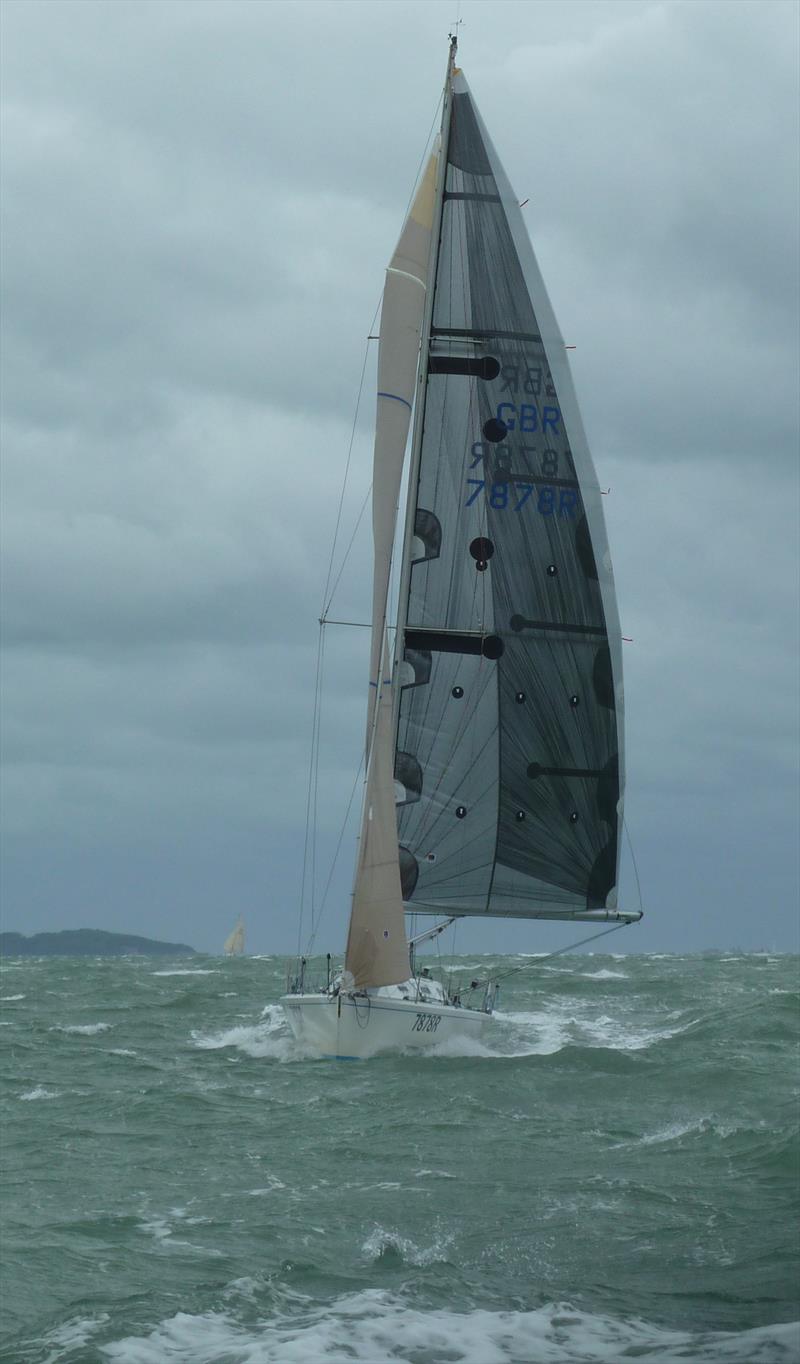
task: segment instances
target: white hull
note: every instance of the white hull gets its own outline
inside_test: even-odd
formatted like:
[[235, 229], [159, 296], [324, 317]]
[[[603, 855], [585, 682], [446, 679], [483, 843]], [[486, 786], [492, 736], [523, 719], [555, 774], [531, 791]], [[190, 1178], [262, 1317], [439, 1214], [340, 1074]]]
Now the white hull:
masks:
[[282, 997], [281, 1002], [295, 1038], [319, 1054], [340, 1059], [365, 1059], [381, 1052], [431, 1048], [458, 1037], [478, 1040], [491, 1017], [485, 1012], [437, 1003], [365, 996], [317, 994], [292, 994]]

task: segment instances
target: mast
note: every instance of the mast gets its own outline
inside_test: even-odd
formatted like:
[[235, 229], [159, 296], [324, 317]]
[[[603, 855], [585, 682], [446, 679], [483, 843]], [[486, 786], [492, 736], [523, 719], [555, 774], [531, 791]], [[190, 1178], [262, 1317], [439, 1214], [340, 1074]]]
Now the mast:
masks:
[[[413, 432], [410, 459], [397, 620], [394, 645], [393, 673], [396, 677], [404, 654], [404, 636], [407, 617], [412, 548], [424, 424], [427, 372], [436, 278], [439, 257], [452, 102], [452, 86], [457, 48], [457, 34], [451, 34], [444, 90], [437, 177], [423, 325], [420, 344]], [[394, 706], [394, 730], [396, 739], [401, 689], [398, 685], [395, 689]]]

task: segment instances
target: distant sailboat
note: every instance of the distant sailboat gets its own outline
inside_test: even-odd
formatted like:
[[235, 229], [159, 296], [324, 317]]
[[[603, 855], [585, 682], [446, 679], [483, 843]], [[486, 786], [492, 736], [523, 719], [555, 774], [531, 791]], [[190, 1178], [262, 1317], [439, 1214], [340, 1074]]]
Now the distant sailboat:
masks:
[[245, 934], [243, 921], [241, 915], [234, 928], [225, 941], [223, 950], [226, 956], [237, 956], [244, 954], [245, 942]]
[[[413, 964], [414, 947], [465, 915], [625, 924], [642, 914], [617, 908], [624, 782], [621, 637], [600, 493], [577, 406], [566, 351], [513, 193], [460, 70], [451, 41], [440, 143], [419, 188], [387, 273], [381, 317], [373, 490], [374, 574], [366, 787], [344, 971], [320, 992], [306, 989], [303, 962], [283, 1005], [294, 1035], [326, 1055], [365, 1057], [386, 1049], [430, 1046], [458, 1034], [479, 1035], [493, 1009], [494, 985], [484, 980], [453, 996]], [[413, 409], [414, 421], [394, 647], [388, 641], [390, 567], [405, 448]], [[405, 912], [447, 916], [409, 943]]]

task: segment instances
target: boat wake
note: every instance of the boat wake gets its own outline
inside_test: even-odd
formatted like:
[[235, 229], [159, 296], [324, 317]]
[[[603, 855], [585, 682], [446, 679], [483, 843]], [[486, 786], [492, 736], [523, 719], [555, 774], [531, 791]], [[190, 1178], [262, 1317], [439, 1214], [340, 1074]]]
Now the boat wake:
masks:
[[599, 1050], [603, 1049], [621, 1052], [634, 1052], [649, 1048], [687, 1030], [693, 1024], [672, 1019], [666, 1026], [628, 1028], [623, 1021], [606, 1016], [582, 1017], [575, 1011], [553, 1009], [521, 1012], [494, 1011], [492, 1026], [487, 1027], [480, 1039], [458, 1036], [440, 1044], [424, 1053], [429, 1059], [462, 1057], [502, 1059], [553, 1055], [565, 1049]]

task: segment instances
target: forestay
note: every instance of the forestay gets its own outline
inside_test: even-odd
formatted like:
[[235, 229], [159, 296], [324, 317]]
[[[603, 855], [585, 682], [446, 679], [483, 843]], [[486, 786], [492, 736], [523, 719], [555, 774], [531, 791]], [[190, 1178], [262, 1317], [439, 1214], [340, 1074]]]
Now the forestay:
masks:
[[445, 129], [446, 174], [429, 346], [419, 464], [412, 469], [413, 531], [405, 547], [407, 594], [400, 606], [402, 653], [395, 770], [402, 796], [398, 816], [403, 896], [408, 908], [467, 914], [559, 917], [616, 907], [623, 787], [621, 643], [600, 493], [579, 415], [562, 340], [513, 194], [461, 73], [455, 72], [449, 129]]

